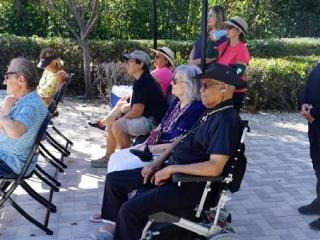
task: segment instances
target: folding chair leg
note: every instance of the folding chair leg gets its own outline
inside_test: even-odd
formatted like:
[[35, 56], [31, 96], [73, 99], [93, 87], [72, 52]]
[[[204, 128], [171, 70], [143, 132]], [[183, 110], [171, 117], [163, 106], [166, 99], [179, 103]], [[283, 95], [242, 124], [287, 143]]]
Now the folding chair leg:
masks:
[[54, 214], [57, 210], [56, 206], [50, 202], [42, 196], [36, 192], [31, 188], [29, 184], [28, 184], [24, 181], [22, 181], [20, 185], [28, 194], [40, 203], [47, 208], [49, 208], [51, 213], [52, 211]]
[[[51, 154], [48, 154], [48, 150], [45, 151], [39, 150], [39, 152], [41, 155], [42, 156], [55, 167], [60, 171], [58, 172], [64, 172], [64, 168], [61, 163], [62, 163], [61, 161], [56, 158]], [[47, 156], [44, 152], [46, 152], [49, 156], [53, 156], [54, 157], [53, 159]]]
[[62, 154], [65, 156], [63, 157], [68, 157], [71, 153], [63, 146], [54, 139], [50, 134], [46, 133], [47, 139], [48, 142], [54, 147]]
[[61, 185], [61, 183], [45, 171], [38, 165], [36, 165], [34, 172], [38, 177], [37, 173], [38, 174], [42, 176], [43, 174], [44, 176], [58, 187], [62, 186]]
[[65, 168], [67, 168], [67, 166], [64, 162], [63, 164], [63, 155], [61, 159], [61, 160], [56, 157], [41, 143], [39, 145], [41, 150], [39, 151], [44, 151], [47, 155], [48, 156], [54, 161], [62, 167]]
[[14, 208], [23, 216], [29, 221], [38, 227], [45, 232], [46, 232], [47, 235], [53, 235], [53, 231], [48, 228], [39, 222], [28, 214], [14, 201], [10, 198], [7, 199], [7, 200], [12, 206]]
[[59, 188], [55, 185], [56, 184], [47, 179], [42, 175], [35, 169], [34, 172], [35, 175], [46, 184], [56, 192], [59, 192]]
[[70, 140], [64, 135], [53, 125], [52, 124], [52, 129], [60, 136], [64, 139], [65, 139], [67, 143], [66, 146], [68, 149], [68, 145], [74, 146], [72, 145], [74, 145], [72, 141]]

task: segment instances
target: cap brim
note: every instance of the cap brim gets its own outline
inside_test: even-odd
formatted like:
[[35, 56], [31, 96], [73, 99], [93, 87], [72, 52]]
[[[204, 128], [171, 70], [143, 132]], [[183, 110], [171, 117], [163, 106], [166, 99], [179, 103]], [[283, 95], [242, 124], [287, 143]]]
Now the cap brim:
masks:
[[248, 87], [246, 81], [240, 79], [240, 77], [234, 78], [236, 79], [228, 80], [230, 81], [220, 79], [211, 74], [206, 73], [202, 73], [195, 76], [195, 79], [201, 80], [206, 78], [211, 79], [228, 84], [233, 86], [237, 89], [243, 89]]
[[162, 52], [155, 49], [153, 49], [151, 48], [150, 50], [156, 53], [162, 54], [169, 62], [173, 68], [175, 68], [173, 60], [168, 56]]
[[229, 21], [226, 21], [225, 24], [230, 25], [236, 28], [242, 33], [244, 34], [245, 37], [246, 35], [246, 34], [243, 30], [233, 23]]
[[43, 69], [47, 67], [50, 63], [48, 64], [44, 64], [44, 63], [40, 61], [37, 65], [37, 68]]

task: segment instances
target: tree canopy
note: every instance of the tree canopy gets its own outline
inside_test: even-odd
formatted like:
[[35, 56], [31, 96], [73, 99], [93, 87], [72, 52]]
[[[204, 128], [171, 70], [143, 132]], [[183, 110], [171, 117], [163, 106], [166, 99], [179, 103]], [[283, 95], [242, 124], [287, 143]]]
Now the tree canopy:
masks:
[[[241, 0], [236, 1], [232, 0], [209, 0], [209, 6], [217, 4], [225, 6], [229, 17], [237, 15], [242, 17], [248, 21], [249, 27], [249, 31], [248, 38], [253, 39], [261, 38], [290, 37], [299, 37], [303, 36], [312, 37], [320, 37], [320, 2], [312, 0]], [[152, 35], [151, 16], [152, 4], [152, 0], [100, 0], [101, 14], [100, 20], [90, 35], [90, 39], [150, 39]], [[24, 36], [28, 36], [37, 35], [41, 37], [59, 36], [62, 37], [74, 38], [70, 33], [61, 20], [53, 13], [49, 12], [41, 0], [1, 0], [0, 5], [0, 33], [9, 33]], [[158, 37], [162, 39], [169, 39], [184, 40], [193, 39], [198, 35], [200, 30], [201, 8], [201, 0], [157, 0], [158, 26]], [[54, 0], [62, 6], [67, 3], [65, 0]], [[71, 17], [65, 11], [66, 18]]]

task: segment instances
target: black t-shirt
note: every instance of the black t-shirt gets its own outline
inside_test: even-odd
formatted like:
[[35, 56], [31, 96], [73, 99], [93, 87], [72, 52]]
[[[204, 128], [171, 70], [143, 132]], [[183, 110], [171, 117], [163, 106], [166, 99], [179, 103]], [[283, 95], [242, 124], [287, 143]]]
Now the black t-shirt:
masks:
[[[206, 122], [202, 124], [202, 120], [198, 121], [191, 131], [192, 133], [190, 134], [178, 144], [173, 151], [172, 155], [173, 159], [176, 164], [187, 164], [203, 162], [209, 160], [211, 154], [216, 154], [227, 155], [231, 157], [233, 156], [239, 143], [241, 131], [241, 121], [234, 108], [228, 108], [215, 113], [208, 117]], [[209, 112], [224, 107], [228, 105], [232, 105], [232, 101], [225, 101], [213, 109], [209, 109], [203, 116], [204, 116]]]
[[135, 80], [133, 87], [133, 91], [132, 95], [131, 106], [134, 104], [143, 104], [144, 108], [143, 117], [152, 117], [155, 119], [156, 123], [160, 123], [161, 120], [165, 114], [168, 108], [168, 105], [164, 94], [159, 83], [154, 79], [148, 71], [145, 71], [138, 80]]

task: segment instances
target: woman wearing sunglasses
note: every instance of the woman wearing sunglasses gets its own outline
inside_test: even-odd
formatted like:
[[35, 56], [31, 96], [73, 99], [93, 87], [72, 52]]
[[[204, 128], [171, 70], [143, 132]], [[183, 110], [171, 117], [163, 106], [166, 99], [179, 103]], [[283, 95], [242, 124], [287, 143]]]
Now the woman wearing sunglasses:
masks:
[[[214, 6], [209, 9], [208, 15], [208, 20], [207, 24], [208, 32], [207, 42], [206, 55], [206, 64], [212, 63], [217, 59], [218, 55], [217, 47], [227, 40], [226, 36], [227, 32], [224, 28], [224, 23], [226, 20], [226, 14], [225, 9], [221, 6]], [[192, 50], [190, 54], [189, 61], [191, 63], [199, 65], [201, 64], [201, 49], [202, 43], [201, 36], [199, 36], [196, 41]]]
[[[237, 16], [232, 18], [226, 22], [227, 34], [228, 41], [225, 42], [218, 47], [219, 55], [217, 62], [231, 67], [235, 70], [242, 80], [246, 80], [244, 76], [247, 66], [249, 65], [250, 57], [249, 51], [246, 45], [246, 37], [248, 26], [246, 22], [240, 17]], [[242, 106], [245, 95], [246, 89], [238, 89], [234, 92], [233, 99], [234, 106], [239, 114], [240, 109]]]
[[[176, 96], [176, 100], [172, 103], [157, 129], [159, 130], [152, 131], [146, 142], [134, 147], [120, 150], [112, 154], [109, 160], [108, 167], [108, 173], [118, 171], [141, 167], [148, 163], [140, 160], [140, 158], [130, 152], [130, 149], [144, 149], [145, 145], [148, 144], [152, 154], [157, 155], [164, 151], [173, 141], [190, 130], [206, 109], [200, 99], [200, 82], [193, 78], [200, 73], [202, 72], [198, 66], [191, 64], [183, 65], [176, 68], [172, 80], [172, 93]], [[99, 223], [103, 222], [103, 214], [96, 214], [90, 218], [91, 221]], [[102, 227], [98, 229], [98, 233], [106, 231]], [[102, 213], [104, 209], [102, 206]]]
[[174, 64], [173, 62], [174, 58], [174, 54], [170, 48], [166, 47], [161, 48], [157, 50], [153, 49], [150, 50], [154, 52], [154, 65], [155, 69], [151, 73], [154, 78], [159, 82], [165, 95], [167, 95], [170, 90], [170, 84], [171, 82], [174, 69]]

